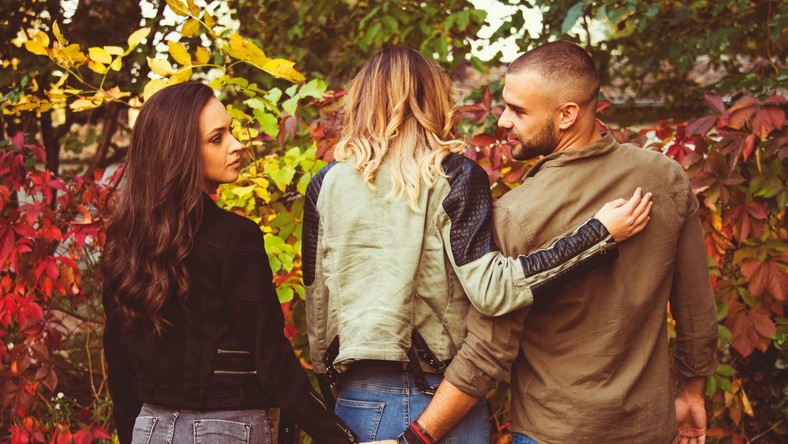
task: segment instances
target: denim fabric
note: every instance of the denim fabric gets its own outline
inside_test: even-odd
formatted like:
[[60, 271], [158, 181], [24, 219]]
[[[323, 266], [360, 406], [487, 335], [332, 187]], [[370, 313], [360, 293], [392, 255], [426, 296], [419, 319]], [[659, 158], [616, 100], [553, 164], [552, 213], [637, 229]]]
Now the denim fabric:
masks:
[[[368, 366], [358, 369], [351, 366], [349, 373], [343, 374], [337, 400], [336, 413], [358, 437], [361, 442], [395, 438], [405, 430], [410, 423], [418, 418], [432, 398], [428, 395], [422, 393], [415, 385], [413, 376], [388, 365], [378, 367]], [[482, 401], [476, 405], [454, 429], [438, 443], [444, 444], [489, 444], [490, 434], [486, 402]], [[424, 374], [427, 382], [435, 389], [443, 379], [442, 375]]]
[[513, 439], [512, 444], [539, 444], [539, 443], [526, 435], [518, 433], [514, 433], [516, 434], [513, 434]]
[[145, 403], [135, 421], [132, 444], [190, 443], [257, 444], [272, 444], [271, 429], [267, 411], [262, 409], [209, 411], [182, 410], [157, 406]]

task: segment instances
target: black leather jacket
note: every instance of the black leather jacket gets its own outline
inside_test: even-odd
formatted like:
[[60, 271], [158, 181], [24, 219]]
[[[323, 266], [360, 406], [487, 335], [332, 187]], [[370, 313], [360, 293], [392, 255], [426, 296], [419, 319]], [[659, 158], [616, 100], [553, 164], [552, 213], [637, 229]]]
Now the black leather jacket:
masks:
[[320, 443], [352, 443], [356, 439], [339, 418], [326, 409], [322, 399], [313, 389], [290, 344], [283, 334], [283, 315], [272, 282], [272, 274], [265, 250], [263, 236], [258, 226], [248, 219], [220, 209], [205, 195], [203, 222], [195, 238], [193, 248], [186, 260], [191, 280], [191, 289], [184, 303], [172, 297], [163, 308], [163, 316], [173, 324], [160, 337], [153, 333], [150, 326], [136, 325], [129, 330], [124, 330], [109, 296], [111, 285], [105, 285], [103, 299], [107, 320], [104, 338], [110, 392], [114, 403], [114, 415], [121, 443], [131, 442], [134, 422], [143, 402], [169, 407], [199, 410], [225, 410], [278, 407]]

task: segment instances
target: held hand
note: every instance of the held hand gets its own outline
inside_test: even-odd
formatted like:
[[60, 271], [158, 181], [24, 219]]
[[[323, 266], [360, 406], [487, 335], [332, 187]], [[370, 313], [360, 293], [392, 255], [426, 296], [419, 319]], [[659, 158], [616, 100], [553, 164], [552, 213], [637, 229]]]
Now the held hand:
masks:
[[680, 396], [675, 399], [676, 416], [680, 437], [679, 444], [704, 444], [706, 435], [706, 417], [705, 404], [703, 398], [685, 398]]
[[642, 189], [638, 187], [630, 199], [626, 200], [621, 198], [607, 203], [598, 211], [594, 217], [600, 221], [606, 228], [616, 242], [621, 242], [633, 236], [643, 230], [650, 219], [649, 213], [652, 206], [651, 198], [652, 194], [648, 193], [642, 196]]

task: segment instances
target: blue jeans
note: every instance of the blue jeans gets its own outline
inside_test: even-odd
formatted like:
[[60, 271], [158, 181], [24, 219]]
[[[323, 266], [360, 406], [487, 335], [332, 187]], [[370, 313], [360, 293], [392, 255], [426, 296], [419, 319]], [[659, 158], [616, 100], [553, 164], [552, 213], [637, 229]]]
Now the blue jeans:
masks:
[[514, 433], [513, 435], [513, 439], [512, 444], [539, 444], [539, 443], [526, 435], [518, 433]]
[[[350, 370], [342, 376], [335, 412], [357, 436], [361, 442], [388, 439], [394, 439], [406, 429], [411, 422], [417, 419], [426, 407], [432, 397], [423, 393], [416, 387], [413, 376], [397, 368], [399, 363], [382, 363], [378, 365], [366, 363], [351, 365]], [[490, 440], [488, 416], [486, 402], [482, 399], [449, 434], [438, 442], [444, 444], [488, 444]], [[425, 379], [435, 389], [443, 379], [443, 375], [425, 374]]]
[[255, 444], [271, 444], [272, 440], [268, 415], [266, 410], [261, 409], [241, 410], [198, 411], [162, 407], [145, 403], [135, 421], [132, 440], [132, 444], [190, 443]]

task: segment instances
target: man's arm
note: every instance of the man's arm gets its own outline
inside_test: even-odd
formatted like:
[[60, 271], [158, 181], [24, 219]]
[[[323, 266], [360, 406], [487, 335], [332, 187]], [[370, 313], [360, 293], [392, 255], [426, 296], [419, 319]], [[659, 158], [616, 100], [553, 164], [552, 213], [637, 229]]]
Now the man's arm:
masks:
[[670, 298], [671, 314], [676, 322], [677, 344], [674, 362], [679, 378], [678, 390], [676, 398], [676, 417], [679, 429], [681, 444], [701, 444], [705, 442], [706, 426], [706, 416], [704, 396], [706, 377], [716, 370], [716, 350], [717, 336], [716, 305], [710, 283], [704, 245], [703, 234], [697, 215], [698, 202], [690, 189], [687, 216], [678, 240], [673, 282]]
[[706, 377], [700, 376], [701, 377], [680, 378], [678, 386], [678, 390], [675, 402], [676, 412], [676, 416], [680, 437], [679, 444], [704, 444], [706, 433], [706, 415], [704, 394], [706, 383]]

